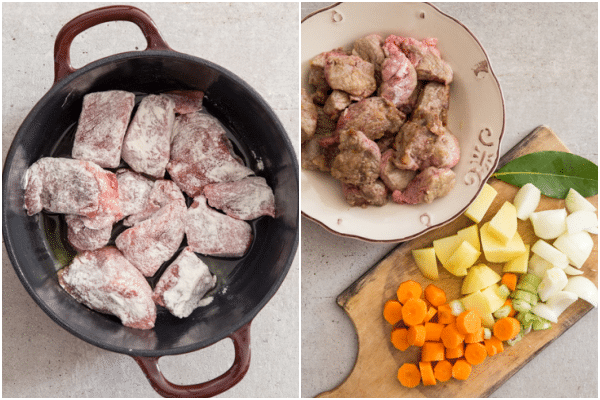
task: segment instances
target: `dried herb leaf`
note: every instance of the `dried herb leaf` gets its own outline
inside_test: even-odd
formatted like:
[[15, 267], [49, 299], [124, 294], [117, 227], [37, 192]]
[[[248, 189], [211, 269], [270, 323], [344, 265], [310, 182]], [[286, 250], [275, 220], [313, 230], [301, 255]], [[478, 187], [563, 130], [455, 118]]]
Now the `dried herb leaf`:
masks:
[[520, 187], [530, 182], [540, 189], [543, 194], [549, 197], [561, 199], [565, 198], [570, 188], [573, 188], [585, 197], [596, 195], [598, 191], [598, 166], [589, 160], [571, 153], [555, 151], [541, 151], [525, 155], [511, 161], [497, 171], [493, 176], [510, 184]]

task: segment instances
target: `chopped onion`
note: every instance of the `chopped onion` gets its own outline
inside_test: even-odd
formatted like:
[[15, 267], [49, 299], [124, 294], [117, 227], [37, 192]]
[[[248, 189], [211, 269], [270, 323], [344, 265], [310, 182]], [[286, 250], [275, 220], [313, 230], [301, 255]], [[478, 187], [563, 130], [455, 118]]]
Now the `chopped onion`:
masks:
[[555, 266], [553, 264], [541, 257], [537, 254], [533, 254], [530, 259], [528, 263], [528, 272], [541, 278], [543, 278], [545, 271]]
[[582, 275], [584, 272], [581, 270], [576, 268], [569, 265], [565, 268], [564, 267], [564, 272], [568, 275]]
[[594, 245], [593, 239], [591, 238], [590, 234], [584, 231], [581, 231], [573, 234], [566, 233], [562, 235], [554, 241], [553, 246], [566, 255], [570, 263], [576, 267], [581, 268], [590, 255]]
[[515, 196], [513, 202], [517, 212], [517, 218], [524, 221], [528, 219], [535, 210], [539, 204], [541, 196], [541, 191], [536, 186], [531, 183], [528, 183], [521, 187]]
[[564, 289], [568, 282], [568, 278], [563, 270], [557, 267], [550, 268], [552, 269], [547, 270], [539, 285], [538, 284], [537, 292], [541, 301], [547, 301], [551, 297], [557, 293]]
[[545, 241], [540, 239], [531, 247], [531, 251], [544, 259], [552, 264], [556, 267], [563, 268], [568, 264], [568, 257], [562, 252]]
[[592, 281], [585, 277], [581, 276], [575, 276], [568, 278], [568, 282], [563, 290], [569, 292], [573, 293], [582, 299], [590, 303], [595, 307], [599, 306], [598, 305], [598, 290]]
[[547, 320], [551, 322], [557, 323], [558, 319], [558, 314], [557, 316], [553, 309], [549, 308], [545, 303], [539, 303], [533, 307], [532, 312], [534, 314]]
[[552, 239], [556, 238], [565, 232], [567, 228], [566, 222], [567, 214], [566, 209], [562, 208], [563, 209], [544, 210], [546, 211], [535, 212], [530, 215], [530, 219], [533, 225], [534, 232], [537, 237], [543, 239]]
[[584, 230], [590, 228], [598, 227], [598, 220], [596, 215], [594, 212], [581, 210], [580, 211], [576, 211], [567, 216], [566, 221], [567, 226], [567, 230], [570, 234], [579, 232]]
[[573, 303], [577, 300], [578, 296], [574, 293], [562, 290], [564, 291], [560, 291], [549, 298], [546, 302], [547, 307], [551, 308], [555, 313], [558, 317]]
[[578, 211], [589, 211], [594, 212], [596, 211], [596, 207], [592, 205], [589, 201], [574, 189], [571, 187], [565, 199], [565, 203], [567, 210], [571, 213]]
[[584, 230], [587, 231], [589, 233], [593, 234], [598, 235], [598, 226], [593, 227], [587, 228]]

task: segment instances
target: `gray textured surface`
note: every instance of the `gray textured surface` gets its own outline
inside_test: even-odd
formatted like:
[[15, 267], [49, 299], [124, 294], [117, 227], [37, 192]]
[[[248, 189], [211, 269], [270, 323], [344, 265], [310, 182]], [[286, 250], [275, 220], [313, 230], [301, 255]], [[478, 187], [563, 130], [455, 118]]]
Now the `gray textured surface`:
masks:
[[[296, 147], [298, 140], [298, 41], [299, 7], [297, 3], [134, 3], [152, 17], [166, 41], [175, 50], [209, 60], [234, 72], [258, 91], [277, 113]], [[53, 322], [33, 301], [19, 282], [3, 247], [2, 278], [3, 327], [2, 374], [3, 397], [158, 397], [132, 358], [99, 349], [71, 335]], [[3, 162], [15, 132], [32, 107], [51, 87], [53, 79], [53, 48], [56, 35], [65, 23], [77, 15], [108, 3], [2, 3], [3, 34], [2, 141]], [[279, 290], [253, 321], [251, 331], [252, 360], [246, 378], [221, 397], [297, 397], [299, 390], [299, 259], [297, 255], [286, 279]], [[118, 52], [145, 49], [146, 43], [138, 28], [128, 22], [117, 22], [95, 27], [76, 37], [70, 53], [75, 67]], [[161, 358], [159, 365], [168, 379], [177, 384], [192, 384], [214, 378], [229, 368], [235, 355], [230, 340], [224, 340], [208, 348], [190, 354]]]
[[[444, 12], [457, 19], [473, 32], [486, 50], [493, 69], [501, 84], [506, 106], [506, 126], [502, 149], [503, 154], [539, 125], [545, 124], [552, 128], [573, 152], [598, 163], [598, 4], [592, 3], [433, 3]], [[352, 323], [335, 301], [337, 296], [393, 248], [391, 244], [371, 244], [332, 235], [316, 224], [303, 217], [301, 250], [302, 264], [301, 294], [302, 304], [302, 376], [301, 393], [303, 397], [311, 397], [340, 385], [351, 371], [357, 353], [356, 336]], [[598, 397], [598, 312], [595, 308], [526, 365], [495, 392], [492, 397]], [[302, 3], [301, 14], [302, 19], [311, 12], [330, 3]]]

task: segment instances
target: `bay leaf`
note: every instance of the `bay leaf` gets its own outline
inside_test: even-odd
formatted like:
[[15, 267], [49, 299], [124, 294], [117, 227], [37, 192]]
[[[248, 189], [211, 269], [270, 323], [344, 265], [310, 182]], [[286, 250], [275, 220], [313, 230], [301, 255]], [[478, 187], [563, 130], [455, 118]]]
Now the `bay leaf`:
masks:
[[571, 153], [556, 151], [540, 151], [521, 156], [511, 161], [498, 170], [492, 175], [496, 178], [516, 186], [521, 187], [527, 183], [532, 183], [541, 190], [542, 194], [553, 198], [564, 199], [571, 187], [585, 197], [589, 197], [598, 194], [598, 165], [582, 157]]

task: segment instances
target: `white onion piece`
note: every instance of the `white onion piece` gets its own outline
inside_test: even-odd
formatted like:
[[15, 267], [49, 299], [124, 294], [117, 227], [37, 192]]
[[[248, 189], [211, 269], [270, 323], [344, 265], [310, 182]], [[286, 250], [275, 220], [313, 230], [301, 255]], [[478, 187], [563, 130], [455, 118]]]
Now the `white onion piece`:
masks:
[[568, 275], [582, 275], [584, 272], [581, 270], [576, 268], [569, 265], [567, 267], [562, 270]]
[[598, 221], [597, 217], [595, 213], [590, 211], [580, 210], [581, 211], [576, 211], [567, 216], [566, 220], [567, 228], [567, 232], [571, 234], [579, 232], [586, 229], [591, 228], [598, 227]]
[[586, 228], [585, 231], [587, 231], [589, 233], [593, 234], [598, 235], [598, 226], [594, 226], [596, 227]]
[[597, 208], [593, 205], [584, 197], [574, 189], [571, 187], [565, 199], [565, 203], [567, 210], [571, 213], [578, 211], [588, 211], [595, 212]]
[[545, 271], [555, 266], [553, 264], [541, 257], [537, 254], [533, 254], [530, 259], [528, 263], [528, 270], [527, 272], [535, 275], [541, 278], [543, 278]]
[[531, 248], [531, 252], [537, 254], [541, 257], [555, 266], [561, 268], [565, 268], [569, 261], [567, 256], [559, 250], [543, 240], [539, 239]]
[[568, 307], [578, 299], [578, 296], [571, 292], [565, 291], [564, 290], [555, 294], [549, 298], [546, 302], [546, 306], [553, 310], [555, 314], [559, 317]]
[[521, 187], [515, 196], [513, 202], [517, 212], [517, 218], [524, 221], [528, 219], [529, 217], [535, 210], [539, 204], [541, 196], [541, 191], [536, 186], [531, 183], [528, 183]]
[[542, 280], [538, 286], [537, 291], [539, 296], [541, 300], [545, 302], [552, 296], [564, 289], [568, 282], [568, 279], [565, 273], [562, 269], [557, 267], [554, 267], [546, 271]]
[[530, 219], [533, 225], [534, 232], [537, 237], [543, 239], [552, 239], [556, 238], [565, 232], [567, 228], [566, 222], [567, 212], [563, 207], [562, 209], [544, 210], [546, 211], [535, 212], [530, 215]]
[[595, 307], [599, 306], [598, 305], [598, 290], [594, 283], [586, 277], [580, 276], [575, 276], [568, 278], [568, 282], [563, 290], [573, 293], [582, 299], [590, 303]]
[[581, 268], [592, 252], [594, 244], [593, 240], [588, 232], [584, 231], [582, 231], [572, 234], [566, 233], [562, 235], [554, 241], [553, 246], [566, 255], [570, 263], [576, 267]]
[[557, 323], [558, 319], [558, 315], [554, 312], [554, 310], [550, 308], [544, 303], [538, 303], [532, 308], [531, 312], [536, 315], [545, 319], [551, 322]]

